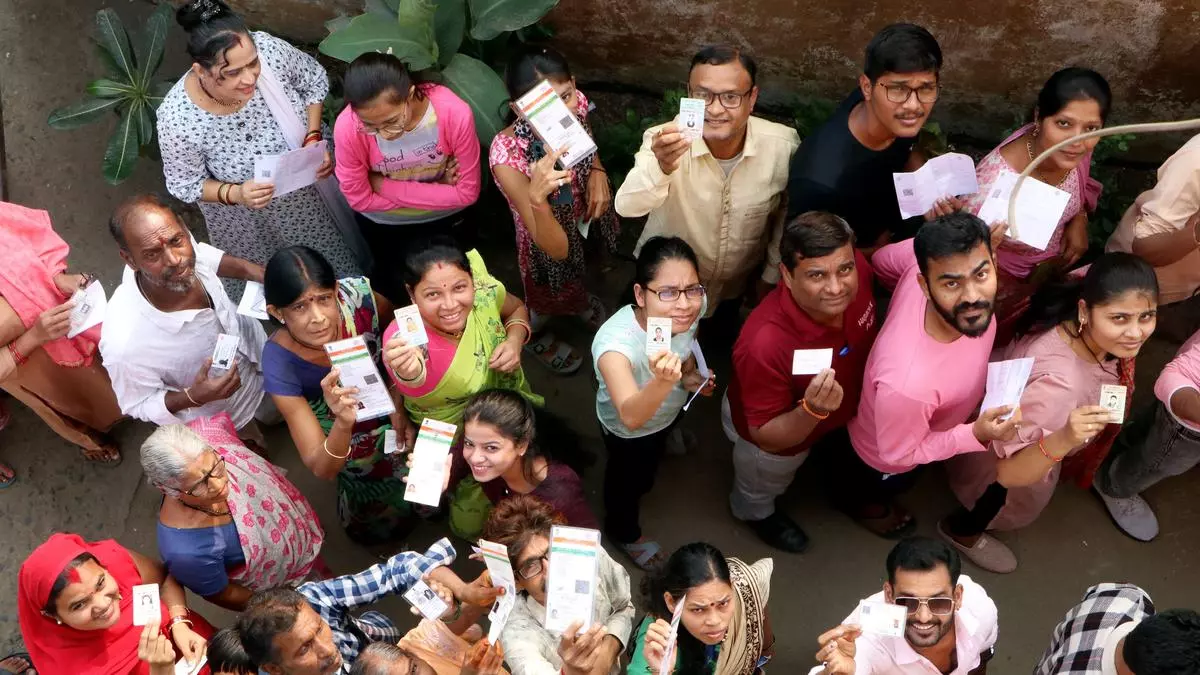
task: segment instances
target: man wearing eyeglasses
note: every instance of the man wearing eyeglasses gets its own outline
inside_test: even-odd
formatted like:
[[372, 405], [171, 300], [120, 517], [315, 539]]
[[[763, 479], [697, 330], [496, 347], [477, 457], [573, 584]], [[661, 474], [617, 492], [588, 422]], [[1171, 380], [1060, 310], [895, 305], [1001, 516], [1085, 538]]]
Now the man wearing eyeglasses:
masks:
[[615, 209], [624, 217], [649, 216], [636, 250], [653, 236], [681, 236], [698, 254], [700, 279], [710, 295], [709, 316], [722, 304], [721, 313], [732, 315], [730, 325], [736, 325], [736, 313], [748, 278], [761, 268], [760, 296], [779, 281], [777, 243], [783, 222], [783, 199], [788, 163], [800, 140], [794, 129], [752, 115], [759, 91], [756, 82], [757, 65], [752, 57], [740, 48], [726, 44], [703, 47], [692, 59], [688, 83], [689, 97], [705, 100], [703, 138], [693, 141], [682, 133], [676, 120], [647, 130], [633, 167], [615, 196]]
[[924, 537], [911, 537], [898, 543], [886, 558], [888, 579], [882, 590], [864, 600], [901, 605], [908, 611], [903, 638], [863, 632], [859, 618], [860, 606], [841, 625], [824, 633], [818, 638], [819, 648], [814, 658], [821, 663], [810, 671], [808, 675], [927, 675], [932, 672], [950, 675], [985, 675], [998, 634], [998, 612], [995, 604], [980, 585], [961, 573], [961, 561], [958, 553], [944, 542]]
[[[892, 173], [918, 169], [926, 159], [916, 147], [919, 133], [939, 96], [942, 54], [936, 39], [924, 28], [911, 24], [894, 24], [881, 29], [866, 46], [864, 70], [859, 77], [859, 87], [836, 109], [831, 118], [806, 137], [791, 162], [788, 189], [788, 218], [814, 209], [834, 212], [847, 220], [856, 233], [859, 246], [870, 251], [887, 242], [911, 237], [921, 219], [901, 220]], [[960, 204], [952, 197], [935, 204], [925, 219], [957, 210]]]

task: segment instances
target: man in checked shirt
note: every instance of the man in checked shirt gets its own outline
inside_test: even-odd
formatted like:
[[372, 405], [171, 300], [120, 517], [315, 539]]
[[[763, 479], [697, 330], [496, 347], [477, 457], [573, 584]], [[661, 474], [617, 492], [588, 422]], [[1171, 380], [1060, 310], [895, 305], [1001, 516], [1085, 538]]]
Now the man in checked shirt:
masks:
[[1055, 628], [1052, 641], [1034, 671], [1034, 675], [1181, 675], [1200, 672], [1200, 614], [1191, 610], [1177, 609], [1156, 613], [1151, 597], [1139, 587], [1129, 584], [1104, 583], [1089, 588], [1080, 603], [1069, 611], [1062, 622]]

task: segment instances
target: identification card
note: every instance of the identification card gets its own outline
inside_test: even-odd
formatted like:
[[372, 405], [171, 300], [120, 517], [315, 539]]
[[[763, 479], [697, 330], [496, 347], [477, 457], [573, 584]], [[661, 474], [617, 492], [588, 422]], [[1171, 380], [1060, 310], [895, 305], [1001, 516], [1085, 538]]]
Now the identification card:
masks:
[[185, 658], [181, 658], [175, 663], [174, 675], [195, 675], [200, 672], [207, 663], [207, 655], [201, 655], [199, 663], [190, 666]]
[[106, 308], [106, 298], [103, 288], [98, 280], [94, 280], [86, 288], [77, 290], [70, 299], [74, 304], [70, 316], [70, 326], [67, 337], [72, 338], [102, 322], [105, 318]]
[[419, 429], [412, 453], [412, 465], [408, 474], [404, 500], [434, 507], [439, 505], [445, 480], [446, 459], [454, 440], [457, 429], [456, 425], [425, 418]]
[[833, 352], [833, 348], [823, 348], [825, 349], [794, 350], [793, 356], [792, 375], [814, 375], [819, 373], [824, 369], [831, 367]]
[[495, 644], [501, 633], [517, 597], [514, 572], [505, 545], [480, 539], [479, 544], [479, 551], [482, 555], [493, 586], [506, 589], [504, 594], [498, 597], [488, 616], [490, 622], [488, 641]]
[[545, 629], [562, 634], [573, 623], [579, 622], [581, 631], [587, 629], [593, 621], [593, 610], [599, 551], [601, 547], [599, 530], [554, 526], [551, 531], [546, 590], [547, 596]]
[[903, 606], [889, 603], [873, 601], [861, 601], [859, 608], [859, 623], [864, 632], [898, 638], [903, 638], [907, 619], [907, 610]]
[[400, 446], [397, 432], [393, 429], [389, 429], [385, 431], [384, 438], [383, 452], [386, 455], [394, 454], [402, 451], [406, 448]]
[[447, 603], [433, 591], [427, 583], [422, 580], [418, 579], [402, 597], [418, 610], [427, 620], [438, 621], [444, 615], [449, 607]]
[[547, 80], [542, 80], [523, 96], [517, 99], [516, 106], [522, 116], [527, 120], [544, 143], [551, 149], [555, 151], [566, 148], [559, 161], [564, 170], [569, 169], [585, 159], [597, 150], [597, 146], [579, 121]]
[[1110, 412], [1110, 423], [1119, 424], [1123, 424], [1126, 407], [1126, 399], [1127, 391], [1125, 386], [1108, 384], [1110, 385], [1102, 385], [1100, 395], [1100, 405]]
[[414, 304], [395, 310], [395, 319], [397, 326], [397, 334], [401, 336], [407, 345], [426, 345], [429, 340], [418, 309]]
[[262, 283], [251, 281], [245, 281], [245, 288], [237, 309], [238, 314], [247, 316], [261, 320], [265, 320], [270, 319], [266, 309], [266, 302]]
[[680, 98], [679, 125], [680, 134], [692, 141], [702, 138], [706, 105], [703, 99], [689, 98]]
[[340, 386], [344, 388], [356, 387], [358, 404], [356, 421], [362, 421], [385, 416], [395, 412], [395, 406], [381, 377], [363, 337], [358, 336], [328, 343], [324, 346], [333, 366], [339, 369]]
[[646, 317], [646, 353], [651, 359], [659, 353], [670, 350], [672, 331], [672, 319], [663, 317]]
[[212, 368], [219, 369], [227, 371], [232, 368], [237, 355], [240, 338], [236, 336], [222, 333], [217, 336], [217, 340], [212, 355]]
[[667, 642], [665, 646], [662, 659], [659, 666], [659, 672], [669, 672], [670, 668], [674, 666], [675, 652], [677, 643], [678, 631], [679, 626], [686, 602], [686, 595], [679, 599], [673, 612], [670, 624], [670, 629]]
[[143, 626], [156, 622], [161, 622], [161, 614], [159, 588], [158, 584], [144, 584], [132, 586], [133, 626]]

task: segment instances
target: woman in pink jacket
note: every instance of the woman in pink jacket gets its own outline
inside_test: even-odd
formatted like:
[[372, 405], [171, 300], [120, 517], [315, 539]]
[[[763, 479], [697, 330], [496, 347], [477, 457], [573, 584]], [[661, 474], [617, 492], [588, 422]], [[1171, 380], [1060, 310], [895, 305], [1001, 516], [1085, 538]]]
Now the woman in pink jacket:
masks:
[[[368, 52], [353, 60], [344, 77], [344, 93], [347, 105], [337, 118], [334, 134], [336, 174], [349, 205], [357, 212], [360, 227], [377, 260], [386, 253], [399, 255], [413, 240], [434, 234], [449, 234], [462, 240], [463, 211], [478, 199], [480, 188], [480, 148], [470, 107], [446, 87], [416, 79], [394, 55]], [[395, 303], [404, 304], [405, 288], [386, 265], [378, 264], [370, 276], [373, 287]]]

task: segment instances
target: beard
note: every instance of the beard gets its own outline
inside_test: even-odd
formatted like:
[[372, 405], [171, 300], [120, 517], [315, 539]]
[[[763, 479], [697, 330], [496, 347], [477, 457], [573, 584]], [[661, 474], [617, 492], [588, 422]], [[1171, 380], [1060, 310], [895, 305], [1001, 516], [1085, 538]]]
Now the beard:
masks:
[[953, 613], [946, 622], [937, 621], [937, 630], [931, 638], [919, 633], [912, 628], [911, 621], [906, 625], [905, 636], [906, 641], [914, 647], [921, 648], [928, 648], [938, 644], [949, 632], [953, 626]]
[[191, 258], [174, 267], [164, 269], [161, 275], [157, 276], [142, 273], [143, 282], [155, 287], [179, 294], [186, 293], [191, 290], [196, 280], [194, 272], [195, 259]]
[[[931, 298], [931, 302], [939, 315], [949, 324], [965, 336], [972, 338], [978, 338], [985, 334], [993, 317], [993, 303], [985, 301], [979, 301], [971, 303], [960, 303], [947, 311], [936, 299]], [[967, 312], [976, 310], [984, 310], [984, 314], [979, 319], [972, 323], [961, 316]]]

